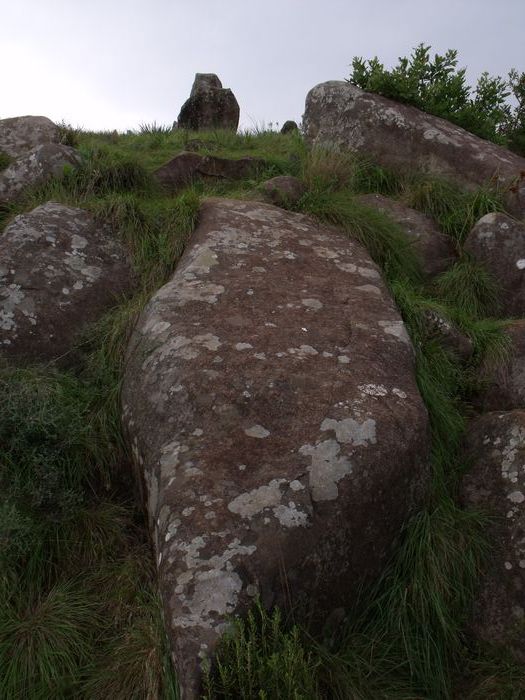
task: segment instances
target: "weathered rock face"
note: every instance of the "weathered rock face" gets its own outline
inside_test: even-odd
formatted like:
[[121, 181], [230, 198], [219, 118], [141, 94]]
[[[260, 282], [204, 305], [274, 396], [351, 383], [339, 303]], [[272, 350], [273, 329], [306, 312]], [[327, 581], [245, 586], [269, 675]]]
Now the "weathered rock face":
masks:
[[261, 185], [261, 190], [265, 198], [270, 203], [283, 207], [293, 206], [297, 205], [306, 192], [306, 187], [299, 179], [292, 176], [281, 175], [283, 176], [277, 176], [268, 180]]
[[487, 643], [503, 645], [513, 652], [521, 661], [525, 661], [525, 437], [525, 410], [518, 410], [505, 413], [488, 413], [475, 420], [470, 427], [467, 443], [467, 457], [474, 461], [463, 483], [463, 498], [467, 506], [487, 510], [495, 517], [491, 524], [489, 534], [493, 548], [489, 566], [482, 576], [480, 589], [472, 618], [472, 630], [477, 637]]
[[319, 617], [351, 601], [359, 585], [379, 574], [404, 522], [422, 502], [428, 479], [428, 419], [413, 376], [413, 350], [402, 321], [372, 260], [360, 245], [302, 215], [286, 212], [270, 205], [228, 200], [210, 200], [203, 205], [197, 230], [171, 281], [156, 293], [141, 316], [130, 342], [123, 389], [123, 412], [149, 514], [168, 631], [171, 638], [174, 660], [186, 697], [197, 697], [200, 659], [212, 653], [228, 615], [244, 613], [258, 594], [265, 605], [308, 602]]
[[465, 250], [486, 267], [499, 284], [502, 293], [501, 302], [503, 315], [518, 317], [525, 316], [525, 226], [505, 214], [499, 213], [490, 213], [480, 219], [469, 234], [465, 243]]
[[316, 86], [308, 93], [303, 121], [306, 137], [311, 143], [347, 148], [371, 157], [384, 166], [399, 169], [423, 170], [452, 179], [465, 186], [478, 186], [493, 181], [508, 189], [508, 204], [516, 215], [525, 218], [525, 159], [501, 147], [477, 137], [447, 121], [422, 112], [414, 107], [396, 102], [375, 94], [365, 92], [344, 81], [330, 81]]
[[507, 362], [491, 370], [487, 385], [481, 396], [481, 403], [484, 411], [506, 411], [519, 408], [525, 409], [525, 319], [514, 321], [504, 329], [511, 340], [511, 353]]
[[229, 180], [233, 181], [253, 177], [267, 165], [263, 159], [248, 157], [236, 159], [230, 159], [211, 156], [204, 156], [194, 152], [182, 152], [157, 170], [154, 175], [163, 187], [170, 191], [174, 192], [198, 180], [211, 181]]
[[123, 250], [108, 230], [97, 224], [88, 212], [49, 201], [27, 214], [17, 216], [0, 237], [0, 355], [16, 360], [48, 361], [61, 357], [71, 349], [78, 334], [87, 324], [94, 321], [132, 287], [132, 275]]
[[470, 338], [460, 331], [458, 327], [440, 313], [434, 310], [428, 309], [425, 314], [425, 320], [426, 332], [429, 338], [437, 338], [442, 346], [456, 355], [464, 362], [470, 359], [473, 353], [474, 347]]
[[17, 158], [39, 145], [47, 143], [57, 143], [59, 140], [59, 132], [58, 128], [52, 121], [45, 117], [39, 116], [23, 116], [0, 120], [0, 150], [6, 153], [13, 158]]
[[61, 144], [49, 143], [37, 146], [25, 154], [21, 156], [0, 173], [0, 202], [9, 202], [15, 199], [27, 187], [41, 185], [49, 179], [62, 175], [65, 166], [76, 166], [80, 164], [81, 160], [78, 152], [74, 149]]
[[232, 91], [228, 89], [223, 88], [220, 79], [214, 74], [197, 74], [189, 98], [182, 107], [177, 120], [178, 128], [197, 130], [220, 128], [236, 131], [238, 126], [240, 111], [238, 103]]
[[453, 263], [456, 256], [456, 251], [452, 239], [448, 236], [442, 233], [435, 223], [427, 216], [406, 206], [399, 202], [379, 194], [358, 195], [357, 200], [367, 206], [378, 209], [386, 214], [394, 221], [401, 226], [407, 235], [412, 241], [422, 263], [423, 271], [430, 277], [434, 276], [443, 272]]

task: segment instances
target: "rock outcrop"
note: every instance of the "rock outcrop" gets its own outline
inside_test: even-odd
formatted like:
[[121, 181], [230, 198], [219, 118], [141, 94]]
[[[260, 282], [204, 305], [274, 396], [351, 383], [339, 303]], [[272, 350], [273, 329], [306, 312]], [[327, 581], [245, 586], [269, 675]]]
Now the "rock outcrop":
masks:
[[167, 190], [174, 193], [184, 187], [198, 181], [213, 182], [242, 180], [247, 178], [254, 177], [266, 167], [266, 162], [261, 158], [246, 157], [235, 159], [222, 158], [214, 156], [204, 156], [194, 152], [182, 152], [155, 171], [154, 176], [161, 185]]
[[472, 617], [472, 631], [481, 641], [494, 645], [501, 645], [512, 651], [519, 660], [525, 661], [525, 441], [525, 409], [502, 413], [488, 413], [473, 421], [468, 433], [466, 457], [472, 461], [472, 466], [463, 482], [463, 499], [466, 506], [487, 511], [493, 518], [488, 532], [492, 547], [488, 565], [480, 580], [480, 587]]
[[178, 128], [194, 130], [217, 129], [237, 130], [239, 121], [240, 111], [238, 103], [232, 91], [222, 87], [222, 83], [215, 74], [201, 74], [197, 73], [194, 82], [189, 98], [182, 107], [177, 120]]
[[525, 316], [525, 225], [502, 213], [490, 213], [480, 219], [469, 234], [465, 243], [465, 251], [471, 254], [477, 262], [482, 263], [498, 283], [501, 290], [500, 300], [503, 314], [507, 316], [520, 317]]
[[108, 229], [96, 223], [92, 215], [83, 210], [48, 201], [29, 213], [17, 216], [0, 237], [0, 355], [15, 360], [51, 361], [64, 356], [71, 350], [79, 333], [87, 324], [96, 320], [132, 287], [132, 274], [124, 251]]
[[435, 276], [445, 271], [454, 262], [456, 255], [455, 247], [451, 237], [443, 234], [434, 222], [424, 214], [408, 207], [397, 201], [379, 194], [358, 195], [357, 200], [362, 204], [379, 210], [386, 214], [403, 229], [409, 240], [413, 241], [414, 248], [419, 255], [424, 273], [429, 277]]
[[44, 144], [54, 143], [58, 143], [59, 139], [59, 128], [49, 119], [42, 116], [23, 116], [19, 117], [9, 118], [0, 120], [0, 150], [15, 159], [23, 155], [37, 146]]
[[52, 177], [60, 177], [63, 173], [66, 166], [75, 167], [81, 164], [81, 158], [75, 149], [61, 144], [51, 143], [47, 143], [37, 146], [18, 158], [0, 173], [0, 203], [6, 203], [15, 200], [25, 188], [43, 184]]
[[451, 179], [467, 187], [485, 185], [491, 182], [507, 190], [507, 204], [518, 217], [525, 217], [525, 159], [505, 149], [478, 137], [447, 121], [420, 111], [414, 107], [393, 101], [379, 95], [366, 92], [347, 82], [329, 81], [316, 86], [308, 93], [303, 121], [306, 138], [313, 144], [346, 148], [372, 158], [384, 166], [401, 170], [422, 170]]
[[303, 215], [286, 212], [270, 205], [229, 200], [209, 200], [203, 204], [197, 229], [171, 281], [155, 294], [140, 318], [129, 344], [123, 390], [123, 420], [128, 432], [150, 520], [166, 622], [176, 668], [186, 698], [198, 698], [199, 666], [213, 651], [230, 615], [243, 614], [259, 595], [265, 606], [297, 604], [320, 620], [351, 601], [362, 584], [375, 578], [392, 552], [403, 524], [422, 503], [428, 481], [428, 417], [415, 383], [412, 344], [378, 270], [364, 249], [337, 231], [319, 225]]

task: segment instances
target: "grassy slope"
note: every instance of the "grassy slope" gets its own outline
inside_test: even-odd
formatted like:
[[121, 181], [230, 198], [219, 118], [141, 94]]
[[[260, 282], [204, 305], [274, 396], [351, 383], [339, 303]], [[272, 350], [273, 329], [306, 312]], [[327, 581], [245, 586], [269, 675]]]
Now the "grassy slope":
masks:
[[[525, 680], [519, 669], [469, 645], [462, 632], [484, 551], [481, 515], [462, 512], [453, 500], [463, 466], [458, 453], [476, 366], [497, 361], [507, 350], [500, 322], [486, 317], [495, 311], [495, 282], [460, 252], [466, 234], [479, 215], [502, 208], [496, 192], [463, 193], [447, 183], [417, 176], [401, 177], [345, 155], [323, 151], [308, 153], [300, 137], [265, 132], [235, 136], [226, 133], [190, 134], [152, 128], [140, 134], [64, 134], [65, 141], [78, 139], [86, 164], [60, 182], [30, 193], [14, 207], [0, 212], [0, 227], [16, 215], [50, 199], [87, 208], [111, 223], [128, 246], [141, 280], [140, 290], [84, 335], [78, 366], [67, 373], [48, 366], [18, 370], [0, 366], [0, 558], [0, 697], [17, 698], [175, 698], [175, 681], [169, 665], [142, 515], [133, 504], [128, 457], [120, 432], [118, 401], [123, 352], [134, 319], [151, 293], [168, 279], [195, 223], [200, 196], [208, 194], [249, 197], [258, 185], [253, 181], [188, 189], [175, 198], [167, 197], [152, 184], [150, 172], [188, 145], [204, 153], [231, 157], [251, 155], [265, 158], [270, 166], [260, 179], [284, 172], [302, 177], [309, 190], [298, 208], [339, 227], [362, 242], [382, 268], [413, 339], [417, 357], [417, 381], [430, 413], [433, 436], [433, 489], [426, 509], [408, 524], [400, 552], [374, 590], [364, 592], [360, 602], [337, 629], [315, 634], [259, 609], [223, 643], [217, 671], [208, 681], [207, 697], [256, 698], [403, 698], [488, 697], [516, 698], [525, 693]], [[431, 285], [426, 284], [402, 231], [387, 217], [357, 204], [352, 196], [358, 192], [379, 192], [394, 196], [432, 215], [458, 245], [460, 261]], [[437, 311], [456, 323], [474, 341], [474, 357], [466, 366], [444, 348], [426, 322], [427, 311]]]

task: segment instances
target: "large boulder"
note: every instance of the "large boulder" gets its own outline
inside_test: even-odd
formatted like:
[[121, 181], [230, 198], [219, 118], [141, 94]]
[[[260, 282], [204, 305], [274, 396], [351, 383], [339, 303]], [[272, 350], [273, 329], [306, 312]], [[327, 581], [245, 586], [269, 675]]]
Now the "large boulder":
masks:
[[167, 190], [174, 193], [180, 189], [198, 181], [212, 182], [233, 181], [254, 177], [266, 167], [266, 162], [262, 159], [249, 156], [235, 159], [223, 158], [209, 155], [204, 156], [194, 152], [182, 152], [155, 171], [154, 176], [161, 185]]
[[521, 317], [525, 315], [525, 225], [502, 213], [489, 213], [480, 219], [469, 234], [465, 243], [464, 249], [474, 257], [477, 262], [482, 263], [498, 283], [501, 293], [500, 301], [503, 313], [507, 316]]
[[42, 116], [22, 116], [20, 117], [9, 118], [0, 120], [0, 150], [13, 158], [17, 158], [39, 145], [49, 143], [57, 143], [59, 140], [59, 128], [49, 119]]
[[18, 215], [0, 236], [0, 355], [15, 361], [50, 361], [64, 356], [71, 350], [81, 330], [89, 323], [95, 321], [131, 288], [133, 277], [124, 250], [107, 228], [97, 223], [91, 214], [83, 210], [49, 201], [26, 214]]
[[501, 147], [482, 139], [447, 121], [421, 111], [415, 108], [363, 90], [344, 81], [329, 81], [316, 86], [307, 95], [303, 123], [306, 137], [312, 144], [347, 148], [372, 158], [384, 166], [400, 170], [422, 170], [454, 180], [467, 187], [483, 185], [492, 182], [506, 189], [508, 204], [518, 216], [525, 217], [525, 159]]
[[238, 103], [233, 93], [230, 89], [223, 88], [220, 79], [214, 74], [198, 74], [195, 77], [190, 96], [182, 107], [177, 120], [177, 127], [193, 130], [224, 129], [236, 131], [238, 127], [240, 112]]
[[525, 662], [525, 410], [517, 410], [504, 413], [488, 413], [473, 421], [468, 432], [466, 458], [473, 464], [464, 479], [462, 489], [465, 506], [486, 511], [492, 518], [487, 532], [492, 546], [488, 563], [480, 579], [480, 587], [472, 615], [471, 628], [477, 638], [489, 644], [500, 645], [512, 652], [520, 660]]
[[66, 167], [77, 167], [81, 161], [80, 155], [75, 149], [61, 144], [47, 143], [36, 147], [18, 158], [0, 173], [0, 203], [6, 203], [15, 199], [28, 187], [44, 184], [49, 179], [62, 176]]
[[480, 378], [484, 386], [480, 396], [480, 403], [484, 411], [506, 411], [514, 409], [525, 408], [525, 320], [521, 319], [509, 323], [504, 332], [510, 337], [510, 352], [508, 358], [495, 366], [491, 366], [489, 370], [482, 367], [480, 373]]
[[455, 247], [451, 237], [443, 234], [435, 223], [426, 215], [408, 207], [400, 202], [379, 194], [358, 195], [357, 200], [366, 206], [377, 209], [385, 214], [402, 228], [418, 253], [422, 264], [422, 268], [428, 277], [432, 277], [444, 272], [455, 261], [456, 255]]
[[208, 200], [202, 208], [197, 229], [171, 281], [155, 294], [141, 316], [130, 341], [123, 388], [123, 414], [150, 521], [168, 632], [185, 699], [198, 697], [200, 662], [212, 653], [230, 615], [245, 613], [258, 595], [265, 606], [300, 604], [319, 621], [352, 601], [360, 587], [378, 576], [391, 554], [404, 522], [421, 506], [428, 481], [428, 447], [427, 414], [414, 379], [413, 350], [407, 332], [377, 268], [363, 248], [345, 236], [310, 219], [266, 204], [228, 200]]

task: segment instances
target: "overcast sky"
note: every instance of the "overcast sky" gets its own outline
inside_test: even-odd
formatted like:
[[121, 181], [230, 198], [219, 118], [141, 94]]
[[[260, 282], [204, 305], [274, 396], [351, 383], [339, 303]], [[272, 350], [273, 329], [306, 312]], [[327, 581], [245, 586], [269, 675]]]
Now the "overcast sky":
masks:
[[321, 81], [348, 78], [352, 56], [377, 57], [389, 67], [421, 41], [431, 45], [440, 54], [448, 48], [458, 48], [461, 65], [467, 66], [471, 82], [484, 70], [505, 76], [511, 67], [525, 71], [525, 0], [225, 0], [0, 0], [0, 118], [28, 114], [43, 115], [89, 129], [136, 129], [140, 123], [172, 124], [189, 93], [195, 72], [215, 72], [235, 94], [241, 107], [241, 126], [249, 128], [301, 118], [307, 91]]

